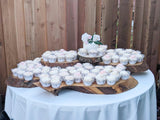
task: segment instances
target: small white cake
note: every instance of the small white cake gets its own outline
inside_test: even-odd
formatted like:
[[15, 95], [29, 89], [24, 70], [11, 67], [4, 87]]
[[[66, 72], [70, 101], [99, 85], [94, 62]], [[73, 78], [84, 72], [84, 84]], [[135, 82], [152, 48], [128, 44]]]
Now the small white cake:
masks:
[[43, 75], [45, 76], [41, 76], [40, 79], [40, 83], [41, 83], [43, 87], [48, 87], [52, 84], [49, 82], [51, 82], [50, 78], [46, 75], [47, 76]]
[[49, 55], [48, 58], [49, 63], [55, 63], [57, 58], [55, 55]]
[[138, 54], [136, 55], [137, 57], [137, 62], [142, 62], [144, 58], [144, 55], [142, 54]]
[[106, 64], [110, 64], [111, 62], [111, 57], [108, 55], [106, 55], [102, 57], [102, 59], [105, 65]]
[[39, 77], [39, 76], [41, 73], [41, 69], [40, 68], [36, 68], [36, 70], [35, 68], [33, 72], [35, 77]]
[[51, 81], [51, 86], [54, 88], [59, 88], [61, 84], [61, 81], [59, 76], [52, 76]]
[[129, 64], [136, 64], [137, 60], [137, 59], [136, 55], [131, 55], [129, 58]]
[[66, 62], [72, 62], [74, 59], [74, 55], [70, 54], [67, 54], [66, 57]]
[[62, 54], [60, 54], [56, 57], [58, 58], [58, 62], [65, 62], [65, 56]]
[[17, 68], [13, 68], [15, 69], [11, 69], [13, 76], [16, 77], [18, 76], [17, 72], [20, 70]]
[[80, 83], [82, 79], [82, 76], [80, 72], [76, 72], [75, 74], [74, 72], [74, 79], [76, 83]]
[[90, 57], [97, 57], [98, 53], [98, 51], [94, 49], [90, 50], [89, 49], [88, 53]]
[[85, 76], [83, 80], [84, 85], [87, 86], [91, 86], [94, 81], [94, 79], [90, 76]]
[[129, 72], [125, 71], [121, 71], [120, 73], [122, 81], [123, 80], [127, 80], [128, 79], [130, 75]]
[[23, 75], [25, 71], [19, 70], [17, 71], [17, 75], [19, 79], [23, 79], [24, 77], [24, 75]]
[[70, 75], [69, 76], [65, 76], [65, 83], [68, 85], [72, 85], [74, 82], [74, 77]]
[[112, 57], [112, 63], [118, 63], [119, 61], [119, 56], [117, 55], [113, 56]]
[[104, 85], [106, 80], [106, 76], [104, 75], [97, 75], [96, 78], [96, 83], [99, 85]]
[[24, 72], [23, 76], [24, 74], [24, 79], [27, 81], [29, 81], [33, 79], [33, 73], [31, 72]]
[[113, 76], [110, 75], [106, 77], [107, 79], [107, 84], [110, 85], [114, 85], [116, 82], [116, 78], [117, 77]]
[[120, 63], [124, 65], [127, 65], [128, 63], [128, 58], [126, 57], [120, 57]]
[[84, 48], [80, 48], [78, 53], [82, 56], [86, 56], [87, 54], [87, 50]]

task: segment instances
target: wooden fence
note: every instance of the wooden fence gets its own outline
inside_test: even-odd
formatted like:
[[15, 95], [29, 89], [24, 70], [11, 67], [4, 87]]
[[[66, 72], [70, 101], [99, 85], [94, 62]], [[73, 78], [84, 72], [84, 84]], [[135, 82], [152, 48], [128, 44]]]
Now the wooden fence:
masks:
[[[67, 49], [76, 49], [82, 46], [81, 35], [85, 32], [92, 34], [95, 32], [101, 35], [104, 44], [108, 44], [110, 48], [120, 47], [125, 48], [130, 48], [141, 50], [146, 56], [148, 64], [153, 72], [156, 74], [156, 70], [158, 61], [158, 57], [160, 40], [160, 0], [115, 0], [0, 0], [0, 94], [5, 94], [5, 87], [4, 82], [6, 78], [10, 75], [10, 69], [15, 67], [18, 62], [28, 59], [32, 59], [41, 55], [44, 51], [49, 50], [53, 50], [62, 48]], [[134, 20], [134, 24], [133, 27], [131, 26], [132, 20]], [[132, 14], [134, 9], [134, 15]]]

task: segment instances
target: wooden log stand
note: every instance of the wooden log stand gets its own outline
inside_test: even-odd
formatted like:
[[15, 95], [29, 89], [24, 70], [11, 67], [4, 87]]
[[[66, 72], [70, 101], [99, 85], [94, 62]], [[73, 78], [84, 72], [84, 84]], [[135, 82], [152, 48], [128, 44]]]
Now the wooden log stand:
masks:
[[42, 58], [41, 63], [42, 65], [52, 67], [59, 67], [57, 66], [64, 68], [66, 67], [76, 65], [74, 64], [79, 63], [79, 60], [77, 60], [70, 62], [61, 62], [63, 63], [59, 62], [51, 63], [43, 61], [43, 60]]
[[[146, 62], [144, 61], [142, 62], [131, 65], [131, 64], [126, 65], [127, 69], [128, 70], [132, 73], [143, 72], [149, 69], [149, 68]], [[115, 66], [119, 64], [120, 63], [110, 63], [109, 65]], [[107, 65], [102, 62], [101, 62], [99, 63], [97, 64], [99, 65], [103, 65], [103, 66]]]
[[102, 61], [101, 57], [86, 57], [78, 55], [79, 56], [77, 56], [79, 61], [83, 63], [85, 63], [98, 64], [99, 62], [103, 62]]
[[34, 77], [33, 80], [29, 81], [25, 81], [24, 79], [19, 79], [16, 77], [11, 76], [6, 80], [6, 84], [13, 87], [18, 87], [29, 88], [36, 87], [36, 85], [32, 84], [39, 81], [39, 78]]
[[74, 84], [69, 86], [67, 85], [63, 82], [62, 83], [60, 87], [56, 89], [52, 88], [51, 86], [49, 87], [44, 87], [39, 83], [41, 82], [36, 82], [33, 84], [44, 89], [47, 91], [52, 93], [57, 96], [61, 90], [65, 89], [69, 89], [85, 93], [94, 94], [116, 94], [121, 93], [130, 89], [134, 88], [138, 83], [134, 78], [130, 76], [131, 77], [127, 80], [119, 80], [115, 85], [111, 86], [107, 84], [103, 85], [98, 85], [95, 83], [94, 83], [90, 86], [86, 86], [82, 83], [74, 83]]

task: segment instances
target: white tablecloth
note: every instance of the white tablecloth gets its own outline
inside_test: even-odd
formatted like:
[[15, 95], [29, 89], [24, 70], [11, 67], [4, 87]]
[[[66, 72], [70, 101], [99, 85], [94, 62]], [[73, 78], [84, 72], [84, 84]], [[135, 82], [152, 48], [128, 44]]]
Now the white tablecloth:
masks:
[[38, 87], [34, 88], [21, 88], [7, 87], [5, 110], [12, 119], [17, 120], [157, 120], [156, 113], [156, 101], [155, 82], [154, 77], [150, 70], [142, 73], [132, 75], [140, 83], [136, 87], [126, 92], [120, 94], [108, 95], [101, 95], [87, 94], [69, 90], [65, 90], [60, 93], [59, 96], [55, 96], [52, 94]]

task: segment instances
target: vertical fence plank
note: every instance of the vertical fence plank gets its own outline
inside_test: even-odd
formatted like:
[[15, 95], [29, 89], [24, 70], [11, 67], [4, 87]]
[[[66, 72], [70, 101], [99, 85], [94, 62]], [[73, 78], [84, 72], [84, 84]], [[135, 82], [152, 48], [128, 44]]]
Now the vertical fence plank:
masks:
[[108, 45], [110, 49], [111, 48], [115, 48], [116, 42], [116, 36], [117, 24], [117, 20], [118, 4], [118, 0], [103, 0], [102, 13], [102, 35], [103, 43]]
[[119, 15], [120, 16], [119, 19], [118, 35], [118, 47], [126, 48], [130, 48], [130, 44], [131, 32], [131, 28], [132, 16], [133, 4], [133, 0], [120, 0], [120, 4]]
[[34, 59], [34, 57], [36, 57], [35, 49], [34, 45], [35, 47], [35, 24], [34, 13], [33, 15], [34, 11], [34, 0], [24, 0], [24, 15], [25, 27], [25, 31], [26, 47], [26, 53], [27, 59]]
[[23, 6], [24, 8], [23, 3], [24, 5], [23, 0], [14, 0], [15, 12], [15, 17], [14, 15], [15, 19], [16, 34], [17, 48], [18, 58], [18, 62], [25, 60], [26, 60], [26, 54], [25, 39], [25, 35], [24, 20], [24, 10]]
[[66, 0], [66, 11], [67, 17], [66, 15], [67, 20], [66, 18], [67, 22], [67, 27], [66, 25], [67, 29], [67, 49], [77, 49], [77, 43], [78, 35], [77, 37], [78, 33], [78, 0]]
[[7, 77], [7, 71], [6, 66], [7, 68], [6, 64], [5, 51], [4, 38], [3, 29], [2, 16], [1, 1], [0, 2], [0, 94], [5, 94], [5, 87], [6, 89], [5, 81]]
[[96, 34], [102, 35], [101, 34], [101, 28], [102, 24], [101, 26], [102, 21], [102, 17], [101, 19], [102, 15], [102, 8], [101, 10], [102, 6], [102, 0], [96, 0]]
[[81, 35], [85, 32], [84, 30], [84, 26], [85, 12], [85, 6], [84, 8], [85, 4], [85, 0], [78, 0], [78, 40], [77, 45], [78, 43], [78, 48], [82, 47]]
[[5, 52], [6, 58], [7, 70], [8, 76], [10, 73], [11, 68], [15, 67], [17, 63], [17, 58], [18, 56], [17, 51], [17, 47], [16, 34], [15, 21], [14, 16], [15, 18], [14, 9], [14, 0], [1, 0], [2, 14], [3, 18], [2, 16], [3, 24], [4, 35], [5, 47]]
[[35, 50], [36, 56], [34, 57], [38, 56], [41, 56], [42, 53], [47, 50], [47, 42], [46, 27], [46, 11], [45, 0], [34, 0], [34, 13], [33, 13], [35, 17], [35, 44], [34, 48], [35, 46]]
[[85, 32], [89, 34], [94, 34], [95, 31], [96, 33], [96, 0], [79, 0], [78, 3], [79, 7], [78, 5], [78, 21], [79, 19], [78, 24], [78, 41], [79, 39], [78, 43], [79, 45], [77, 46], [82, 47], [81, 36], [84, 32]]
[[65, 0], [46, 0], [47, 23], [47, 30], [48, 44], [48, 48], [49, 50], [53, 50], [63, 48], [67, 49], [66, 48], [66, 6], [65, 8], [66, 3]]
[[158, 56], [159, 45], [160, 41], [160, 13], [159, 15], [160, 11], [160, 1], [155, 0], [151, 0], [151, 5], [150, 22], [149, 37], [147, 51], [148, 49], [147, 53], [148, 63], [150, 63], [150, 68], [156, 77], [157, 70]]
[[133, 49], [141, 50], [141, 42], [142, 36], [143, 20], [144, 6], [144, 1], [146, 0], [136, 0], [135, 9], [135, 16], [134, 23], [133, 38]]

